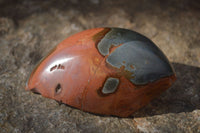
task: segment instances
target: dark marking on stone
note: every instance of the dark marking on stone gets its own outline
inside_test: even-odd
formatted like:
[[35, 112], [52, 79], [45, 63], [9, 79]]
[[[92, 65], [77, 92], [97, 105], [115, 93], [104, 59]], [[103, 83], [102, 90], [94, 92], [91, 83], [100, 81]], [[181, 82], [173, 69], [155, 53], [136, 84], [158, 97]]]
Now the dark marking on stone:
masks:
[[114, 93], [116, 90], [119, 84], [119, 80], [120, 79], [116, 78], [109, 77], [108, 79], [107, 77], [106, 83], [105, 81], [104, 85], [102, 89], [102, 93], [104, 94], [107, 94]]
[[51, 71], [55, 70], [57, 67], [57, 65], [53, 66], [50, 70]]
[[[104, 37], [111, 29], [109, 28], [103, 28], [105, 29], [101, 31], [93, 36], [93, 38], [92, 38], [95, 43], [95, 48], [96, 46], [98, 53], [99, 51], [97, 46], [98, 44]], [[100, 55], [101, 55], [101, 54], [100, 53]]]
[[121, 46], [117, 48], [114, 52], [110, 54], [106, 60], [106, 62], [112, 66], [114, 68], [119, 69], [126, 78], [130, 80], [133, 84], [138, 85], [142, 85], [146, 84], [150, 82], [153, 82], [160, 79], [161, 78], [173, 75], [173, 70], [169, 62], [163, 53], [156, 47], [152, 47], [153, 44], [150, 44], [146, 42], [140, 41], [130, 41], [132, 42], [128, 42]]
[[60, 65], [56, 65], [50, 68], [50, 71], [53, 71], [57, 69], [64, 69], [65, 67], [63, 65], [59, 64]]
[[[112, 77], [113, 78], [121, 80], [120, 79], [121, 75], [117, 74], [119, 73], [116, 73], [112, 74], [110, 76], [110, 74], [106, 77], [104, 82], [103, 82], [101, 87], [98, 89], [97, 90], [98, 95], [101, 97], [107, 97], [107, 96], [115, 94], [117, 91], [116, 91], [118, 88], [120, 84], [120, 82], [119, 82], [117, 87], [115, 91], [116, 92], [105, 94], [103, 93], [102, 90], [108, 78]], [[112, 66], [107, 66], [110, 67]]]
[[114, 46], [118, 46], [118, 45], [126, 43], [132, 41], [136, 41], [151, 42], [151, 40], [150, 40], [144, 36], [138, 33], [127, 29], [117, 28], [112, 28], [98, 44], [97, 47], [100, 53], [104, 56], [108, 55], [109, 53], [110, 48]]
[[57, 69], [60, 69], [61, 68], [61, 64], [59, 64]]
[[62, 89], [60, 83], [58, 84], [57, 85], [55, 89], [56, 94], [60, 93]]

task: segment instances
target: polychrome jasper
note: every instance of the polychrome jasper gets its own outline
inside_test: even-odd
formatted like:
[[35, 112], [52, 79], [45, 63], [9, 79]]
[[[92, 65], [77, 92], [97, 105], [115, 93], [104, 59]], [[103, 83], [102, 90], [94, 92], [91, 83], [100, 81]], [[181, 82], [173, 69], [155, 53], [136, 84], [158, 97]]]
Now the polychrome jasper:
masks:
[[98, 114], [111, 115], [126, 117], [145, 105], [151, 100], [160, 94], [165, 90], [171, 86], [176, 79], [175, 73], [167, 58], [162, 52], [151, 40], [136, 32], [130, 30], [118, 28], [95, 28], [75, 34], [65, 40], [58, 45], [38, 64], [31, 74], [27, 84], [26, 89], [42, 95], [44, 96], [72, 106], [81, 110]]

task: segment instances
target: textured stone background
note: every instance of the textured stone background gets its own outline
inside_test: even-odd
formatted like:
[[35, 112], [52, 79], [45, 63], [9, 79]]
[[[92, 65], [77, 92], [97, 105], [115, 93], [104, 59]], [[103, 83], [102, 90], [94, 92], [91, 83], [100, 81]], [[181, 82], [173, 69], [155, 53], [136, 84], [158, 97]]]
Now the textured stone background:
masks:
[[[43, 132], [65, 132], [74, 133], [78, 132], [85, 133], [99, 133], [103, 132], [108, 133], [116, 133], [121, 132], [125, 133], [134, 132], [195, 132], [200, 132], [200, 2], [197, 0], [170, 0], [166, 1], [160, 0], [96, 0], [48, 0], [44, 1], [34, 0], [0, 0], [0, 132], [4, 133], [11, 132], [26, 132], [30, 133], [34, 132], [38, 133]], [[26, 80], [34, 65], [53, 47], [67, 37], [73, 34], [86, 29], [103, 26], [120, 27], [134, 30], [143, 34], [151, 39], [162, 49], [174, 66], [178, 78], [173, 87], [169, 89], [160, 96], [145, 107], [134, 114], [129, 118], [123, 118], [104, 116], [100, 116], [83, 112], [65, 105], [59, 105], [54, 101], [24, 90]]]

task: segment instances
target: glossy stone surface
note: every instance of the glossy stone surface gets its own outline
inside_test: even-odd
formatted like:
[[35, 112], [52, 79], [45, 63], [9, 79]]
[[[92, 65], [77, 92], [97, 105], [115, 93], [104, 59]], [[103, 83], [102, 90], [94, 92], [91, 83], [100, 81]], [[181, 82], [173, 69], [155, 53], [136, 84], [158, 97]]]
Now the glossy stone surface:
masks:
[[166, 57], [153, 42], [138, 33], [129, 30], [117, 28], [97, 28], [84, 31], [76, 34], [68, 38], [55, 47], [35, 68], [29, 78], [26, 89], [41, 94], [46, 97], [54, 99], [58, 101], [80, 109], [89, 112], [107, 115], [114, 115], [123, 117], [127, 117], [137, 110], [145, 105], [150, 101], [172, 85], [176, 78], [173, 70]]
[[[199, 43], [200, 27], [200, 7], [199, 0], [171, 0], [162, 2], [159, 0], [152, 1], [130, 0], [121, 1], [111, 0], [98, 0], [100, 4], [94, 4], [89, 1], [98, 1], [96, 0], [74, 0], [60, 1], [50, 0], [46, 1], [26, 0], [0, 0], [0, 56], [0, 114], [0, 133], [7, 133], [84, 133], [116, 133], [120, 132], [124, 133], [143, 132], [167, 132], [172, 133], [176, 132], [185, 133], [193, 132], [196, 133], [200, 132], [200, 94], [199, 90], [200, 86], [200, 47]], [[55, 100], [52, 100], [25, 90], [25, 84], [30, 73], [38, 61], [48, 53], [53, 47], [72, 34], [95, 27], [104, 27], [102, 26], [119, 27], [134, 30], [150, 38], [165, 54], [174, 67], [177, 77], [177, 79], [173, 86], [168, 89], [144, 107], [134, 113], [128, 118], [121, 118], [109, 116], [103, 116], [85, 112], [71, 107], [64, 104], [59, 105]]]

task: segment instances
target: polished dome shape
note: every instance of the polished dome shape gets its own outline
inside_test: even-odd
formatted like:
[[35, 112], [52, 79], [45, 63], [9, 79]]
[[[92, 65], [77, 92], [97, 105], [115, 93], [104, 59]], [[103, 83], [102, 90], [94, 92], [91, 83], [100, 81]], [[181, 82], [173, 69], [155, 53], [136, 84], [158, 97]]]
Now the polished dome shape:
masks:
[[81, 110], [93, 113], [107, 115], [113, 115], [123, 117], [127, 117], [137, 110], [145, 105], [172, 85], [172, 84], [176, 79], [175, 73], [171, 65], [166, 57], [160, 49], [150, 40], [144, 36], [136, 32], [130, 30], [118, 28], [95, 28], [78, 33], [69, 37], [55, 47], [36, 67], [31, 74], [27, 83], [26, 89], [44, 96], [72, 106]]

